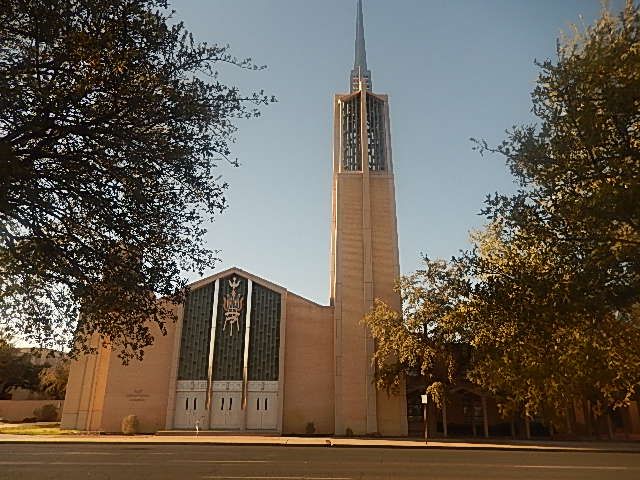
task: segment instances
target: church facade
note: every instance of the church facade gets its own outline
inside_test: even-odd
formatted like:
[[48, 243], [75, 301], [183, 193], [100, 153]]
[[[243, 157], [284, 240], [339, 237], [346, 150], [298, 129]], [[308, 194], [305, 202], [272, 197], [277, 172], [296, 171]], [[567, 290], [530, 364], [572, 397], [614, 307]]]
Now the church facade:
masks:
[[98, 354], [85, 356], [72, 364], [62, 419], [62, 428], [119, 433], [124, 416], [137, 415], [141, 431], [178, 430], [218, 430], [298, 434], [302, 433], [407, 436], [407, 403], [403, 387], [398, 394], [376, 391], [371, 358], [375, 343], [361, 320], [377, 297], [399, 310], [401, 297], [392, 288], [400, 275], [388, 98], [372, 92], [371, 74], [367, 67], [361, 0], [357, 9], [355, 62], [350, 78], [350, 92], [334, 96], [334, 118], [331, 237], [331, 280], [329, 305], [320, 305], [239, 268], [232, 268], [192, 284], [186, 302], [176, 308], [177, 322], [146, 351], [144, 361], [124, 366], [109, 348], [100, 348]]

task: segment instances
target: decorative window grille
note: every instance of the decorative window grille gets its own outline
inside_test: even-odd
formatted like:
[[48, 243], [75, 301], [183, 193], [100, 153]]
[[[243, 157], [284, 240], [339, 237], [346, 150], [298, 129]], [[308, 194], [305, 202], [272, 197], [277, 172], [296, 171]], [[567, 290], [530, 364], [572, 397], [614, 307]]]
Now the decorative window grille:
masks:
[[[214, 351], [213, 380], [235, 381], [242, 380], [245, 327], [247, 297], [247, 280], [234, 274], [219, 281], [220, 282]], [[240, 284], [237, 288], [237, 294], [243, 298], [244, 302], [237, 327], [228, 323], [225, 328], [225, 319], [224, 302], [225, 296], [230, 295], [232, 290], [229, 281], [236, 277]]]
[[356, 94], [341, 102], [342, 124], [343, 166], [342, 164], [343, 171], [362, 171], [361, 155], [360, 118], [360, 94]]
[[[220, 280], [220, 284], [213, 365], [213, 380], [242, 380], [247, 296], [248, 285], [246, 279], [235, 275]], [[252, 298], [251, 328], [249, 342], [249, 380], [277, 381], [279, 376], [280, 319], [281, 311], [281, 295], [254, 282]], [[178, 375], [178, 380], [207, 380], [209, 347], [213, 304], [214, 283], [191, 291], [185, 302]], [[235, 276], [238, 281], [237, 294], [243, 298], [244, 303], [237, 327], [229, 325], [225, 328], [224, 298], [232, 292], [229, 282]], [[188, 397], [184, 408], [189, 409]], [[196, 409], [195, 397], [192, 408]]]
[[279, 377], [280, 318], [281, 312], [281, 295], [258, 284], [253, 284], [251, 319], [251, 326], [249, 347], [248, 381], [277, 381]]
[[214, 286], [214, 282], [202, 287], [191, 291], [185, 301], [178, 374], [178, 380], [207, 380], [210, 335]]
[[384, 102], [375, 96], [368, 94], [366, 99], [367, 105], [368, 162], [370, 171], [386, 171], [385, 138], [386, 134], [385, 129], [385, 117]]

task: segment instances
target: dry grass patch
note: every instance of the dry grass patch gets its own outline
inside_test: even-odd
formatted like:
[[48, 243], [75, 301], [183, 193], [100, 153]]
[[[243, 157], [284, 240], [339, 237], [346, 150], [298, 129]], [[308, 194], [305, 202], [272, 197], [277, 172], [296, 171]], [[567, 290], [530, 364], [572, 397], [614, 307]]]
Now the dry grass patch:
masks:
[[49, 424], [29, 425], [28, 424], [22, 425], [14, 425], [3, 427], [0, 423], [0, 435], [4, 434], [21, 435], [61, 435], [76, 434], [81, 432], [74, 430], [61, 430], [58, 423]]

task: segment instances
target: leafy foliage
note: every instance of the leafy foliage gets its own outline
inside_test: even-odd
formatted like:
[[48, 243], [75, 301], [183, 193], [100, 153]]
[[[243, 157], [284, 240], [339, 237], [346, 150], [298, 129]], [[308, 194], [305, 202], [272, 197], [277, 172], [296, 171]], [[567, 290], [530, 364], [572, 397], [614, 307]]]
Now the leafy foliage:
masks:
[[181, 23], [173, 21], [165, 0], [33, 0], [6, 0], [0, 10], [0, 312], [6, 327], [41, 346], [53, 346], [59, 339], [68, 340], [72, 353], [92, 350], [88, 339], [95, 334], [111, 344], [125, 361], [142, 357], [144, 348], [153, 342], [152, 325], [164, 332], [166, 322], [176, 319], [172, 308], [185, 298], [183, 271], [200, 271], [213, 265], [216, 255], [204, 245], [204, 223], [226, 207], [224, 188], [228, 187], [214, 171], [220, 158], [235, 164], [230, 158], [236, 119], [258, 115], [257, 106], [273, 101], [262, 93], [246, 95], [220, 81], [216, 69], [221, 63], [259, 70], [250, 60], [238, 60], [223, 46], [196, 43]]
[[[539, 62], [541, 72], [531, 100], [540, 124], [513, 128], [499, 147], [493, 149], [484, 142], [475, 142], [481, 152], [490, 151], [504, 156], [521, 189], [514, 195], [489, 195], [483, 214], [490, 220], [485, 230], [473, 234], [474, 248], [447, 262], [427, 261], [427, 269], [405, 278], [400, 283], [404, 304], [402, 317], [378, 302], [367, 320], [380, 350], [376, 360], [396, 354], [399, 362], [394, 378], [416, 366], [441, 382], [434, 360], [450, 350], [452, 343], [459, 342], [472, 348], [472, 355], [465, 357], [466, 377], [496, 396], [504, 412], [522, 411], [528, 416], [543, 414], [552, 422], [579, 399], [590, 399], [596, 414], [628, 404], [637, 394], [640, 383], [640, 9], [630, 1], [618, 18], [605, 10], [598, 22], [558, 44], [558, 62]], [[380, 383], [390, 384], [380, 367]]]
[[541, 73], [532, 96], [534, 111], [541, 125], [514, 128], [495, 151], [503, 155], [522, 188], [512, 197], [497, 195], [489, 198], [484, 213], [493, 223], [477, 240], [479, 247], [467, 260], [469, 272], [481, 280], [475, 289], [467, 331], [479, 355], [472, 376], [481, 385], [509, 392], [508, 399], [532, 412], [561, 411], [577, 398], [591, 399], [598, 411], [627, 404], [640, 384], [640, 329], [637, 310], [640, 299], [640, 10], [630, 0], [618, 18], [606, 10], [595, 24], [564, 39], [558, 48], [558, 62], [540, 62]]
[[403, 309], [402, 313], [395, 311], [380, 300], [376, 300], [374, 307], [364, 320], [376, 342], [375, 361], [378, 388], [396, 389], [400, 386], [403, 375], [418, 373], [426, 377], [427, 385], [437, 381], [443, 385], [453, 383], [463, 375], [465, 350], [458, 332], [455, 328], [458, 322], [454, 320], [460, 313], [458, 306], [458, 299], [462, 292], [468, 292], [471, 287], [470, 281], [459, 267], [463, 265], [425, 258], [425, 268], [401, 279], [398, 288], [402, 298]]
[[39, 374], [39, 382], [40, 390], [53, 399], [65, 400], [66, 386], [67, 386], [70, 368], [70, 360], [66, 357], [55, 362], [54, 365], [43, 368]]
[[41, 407], [34, 410], [34, 415], [38, 422], [53, 422], [59, 419], [59, 413], [58, 409], [55, 405], [51, 404], [46, 404]]
[[6, 333], [0, 331], [0, 399], [5, 399], [9, 398], [9, 393], [12, 388], [23, 388], [33, 390], [39, 389], [39, 373], [42, 367], [33, 364], [30, 360], [30, 356], [22, 353], [13, 346], [9, 337]]
[[[606, 10], [594, 25], [564, 41], [558, 48], [558, 64], [547, 61], [540, 63], [541, 73], [532, 96], [534, 112], [540, 121], [540, 126], [515, 127], [499, 147], [491, 150], [502, 154], [522, 187], [516, 196], [495, 195], [489, 198], [483, 213], [496, 224], [504, 241], [519, 245], [524, 249], [545, 249], [540, 253], [563, 261], [556, 263], [556, 274], [571, 281], [560, 282], [560, 277], [554, 284], [565, 283], [566, 304], [586, 312], [609, 312], [616, 309], [625, 309], [637, 302], [640, 289], [640, 153], [640, 13], [630, 0], [618, 19]], [[481, 142], [481, 150], [488, 148]]]
[[469, 375], [472, 380], [502, 397], [502, 407], [507, 411], [523, 410], [530, 416], [543, 413], [548, 417], [564, 412], [576, 399], [590, 399], [600, 413], [608, 408], [626, 405], [633, 397], [639, 382], [640, 362], [640, 336], [637, 307], [606, 312], [584, 310], [572, 303], [568, 294], [572, 282], [581, 280], [558, 272], [566, 272], [561, 259], [542, 248], [524, 250], [522, 243], [501, 243], [497, 229], [489, 229], [475, 239], [479, 244], [474, 256], [466, 259], [468, 267], [481, 279], [466, 303], [466, 319], [460, 330], [474, 350], [474, 365]]

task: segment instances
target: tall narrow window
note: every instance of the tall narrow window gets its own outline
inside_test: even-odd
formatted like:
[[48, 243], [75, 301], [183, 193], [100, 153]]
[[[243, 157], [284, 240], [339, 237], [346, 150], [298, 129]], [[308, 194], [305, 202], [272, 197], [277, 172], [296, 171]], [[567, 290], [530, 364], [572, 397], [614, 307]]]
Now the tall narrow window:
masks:
[[[225, 333], [215, 336], [214, 355], [213, 363], [212, 380], [238, 381], [243, 379], [243, 369], [244, 337], [248, 288], [248, 280], [233, 274], [219, 280], [219, 289], [216, 331]], [[232, 297], [235, 291], [235, 303], [233, 309], [238, 313], [237, 322], [227, 322], [225, 314], [225, 299]]]
[[256, 400], [257, 408], [258, 412], [260, 409], [260, 402], [259, 400], [261, 399], [257, 398]]
[[189, 400], [188, 396], [185, 400], [185, 410], [188, 410], [189, 408]]
[[221, 410], [225, 409], [224, 408], [224, 397], [222, 397], [221, 402]]
[[360, 122], [360, 95], [356, 94], [348, 99], [341, 102], [342, 122], [342, 150], [343, 162], [342, 167], [344, 171], [362, 171], [361, 157]]
[[264, 409], [265, 411], [268, 410], [268, 398], [265, 398], [264, 401]]
[[197, 397], [194, 397], [193, 402], [194, 408], [193, 406], [194, 410], [197, 410]]
[[229, 402], [229, 410], [233, 409], [232, 408], [233, 401], [233, 397], [230, 397]]
[[279, 377], [279, 357], [280, 335], [281, 299], [280, 294], [258, 284], [254, 282], [252, 293], [251, 327], [249, 343], [248, 368], [248, 381], [277, 381]]
[[368, 93], [367, 98], [367, 125], [368, 165], [370, 171], [382, 171], [386, 170], [386, 154], [385, 150], [386, 142], [384, 104], [382, 100]]
[[206, 380], [208, 376], [207, 372], [210, 335], [204, 334], [211, 331], [213, 297], [215, 289], [215, 281], [205, 286], [191, 290], [184, 303], [183, 326], [181, 337], [180, 355], [178, 369], [178, 380]]

